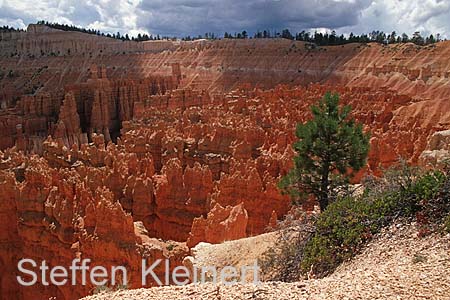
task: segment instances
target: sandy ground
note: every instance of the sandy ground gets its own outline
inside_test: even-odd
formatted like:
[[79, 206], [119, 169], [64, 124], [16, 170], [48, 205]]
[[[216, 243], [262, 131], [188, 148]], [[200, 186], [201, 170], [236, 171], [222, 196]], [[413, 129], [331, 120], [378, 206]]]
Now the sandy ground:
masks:
[[[234, 299], [365, 299], [450, 299], [450, 236], [433, 235], [423, 238], [417, 238], [417, 228], [413, 225], [397, 225], [391, 227], [369, 244], [362, 253], [349, 262], [343, 264], [331, 276], [321, 279], [313, 279], [294, 283], [266, 282], [257, 286], [249, 284], [228, 286], [208, 284], [198, 285], [189, 285], [181, 287], [163, 287], [147, 289], [125, 290], [95, 295], [84, 299], [89, 300], [124, 299], [128, 300], [159, 299], [215, 299], [219, 300]], [[256, 252], [260, 252], [266, 245], [263, 239], [272, 240], [274, 236], [270, 234], [249, 241], [256, 243], [258, 251], [254, 252], [248, 250], [248, 239], [213, 246], [215, 251], [206, 247], [196, 255], [205, 255], [203, 262], [210, 262], [224, 263], [224, 254], [228, 253], [232, 263], [239, 264], [246, 261], [247, 256], [252, 259]]]

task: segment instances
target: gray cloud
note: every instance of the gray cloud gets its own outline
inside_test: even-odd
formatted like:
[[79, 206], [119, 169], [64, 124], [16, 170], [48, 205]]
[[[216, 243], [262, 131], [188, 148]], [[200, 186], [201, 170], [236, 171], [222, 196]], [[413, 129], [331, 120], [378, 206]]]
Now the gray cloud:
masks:
[[322, 0], [307, 1], [289, 0], [249, 0], [245, 1], [237, 0], [222, 1], [216, 0], [209, 1], [203, 0], [158, 0], [156, 1], [143, 1], [138, 7], [146, 17], [141, 19], [141, 25], [156, 33], [183, 34], [202, 34], [208, 31], [219, 33], [226, 31], [240, 31], [245, 29], [251, 32], [266, 29], [280, 29], [288, 27], [294, 30], [313, 28], [317, 27], [338, 28], [357, 24], [361, 11], [370, 5], [370, 1], [362, 1], [344, 0], [340, 1]]

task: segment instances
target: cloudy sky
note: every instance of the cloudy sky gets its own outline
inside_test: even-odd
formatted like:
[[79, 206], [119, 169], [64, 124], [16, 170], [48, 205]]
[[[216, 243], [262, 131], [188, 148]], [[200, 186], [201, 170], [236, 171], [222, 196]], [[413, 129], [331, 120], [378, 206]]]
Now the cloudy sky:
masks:
[[174, 36], [196, 35], [211, 32], [220, 34], [245, 30], [251, 33], [262, 29], [279, 30], [289, 27], [290, 31], [335, 29], [340, 33], [361, 33], [379, 29], [389, 33], [394, 30], [398, 33], [420, 31], [425, 34], [432, 33], [440, 33], [448, 37], [450, 36], [450, 0], [225, 0], [58, 0], [0, 0], [0, 25], [7, 25], [24, 28], [27, 24], [42, 20], [76, 25], [113, 33], [117, 31], [134, 35], [140, 32]]

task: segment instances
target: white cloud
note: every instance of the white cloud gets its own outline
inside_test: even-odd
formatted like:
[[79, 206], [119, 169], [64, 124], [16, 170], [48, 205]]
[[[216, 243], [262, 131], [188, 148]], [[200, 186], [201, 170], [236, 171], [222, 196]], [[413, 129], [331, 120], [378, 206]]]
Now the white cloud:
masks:
[[398, 33], [405, 33], [410, 34], [416, 31], [420, 31], [424, 34], [437, 33], [445, 33], [450, 31], [450, 2], [445, 0], [374, 0], [368, 8], [362, 11], [360, 21], [357, 25], [343, 28], [339, 31], [352, 31], [357, 33], [368, 32], [374, 30], [381, 30], [387, 32], [395, 31]]
[[34, 23], [40, 20], [62, 23], [96, 29], [106, 32], [114, 33], [118, 31], [122, 33], [143, 33], [148, 31], [144, 28], [137, 26], [138, 20], [138, 14], [137, 10], [140, 0], [102, 0], [98, 1], [88, 0], [87, 1], [81, 0], [46, 0], [42, 1], [30, 0], [0, 0], [0, 21], [4, 20], [10, 25], [23, 28], [29, 23]]
[[26, 28], [26, 24], [24, 23], [22, 19], [16, 19], [4, 18], [0, 18], [0, 26], [8, 26], [16, 28], [22, 28], [20, 29]]

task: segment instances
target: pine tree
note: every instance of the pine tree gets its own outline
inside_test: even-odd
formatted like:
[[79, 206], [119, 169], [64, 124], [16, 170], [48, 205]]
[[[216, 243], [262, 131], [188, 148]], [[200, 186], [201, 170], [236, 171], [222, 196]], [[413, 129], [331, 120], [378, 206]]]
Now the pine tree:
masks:
[[293, 40], [294, 38], [289, 30], [290, 29], [284, 29], [282, 32], [281, 37], [285, 39], [288, 39]]
[[409, 42], [409, 38], [407, 34], [405, 33], [403, 33], [402, 36], [402, 43], [408, 43]]
[[431, 44], [436, 43], [436, 39], [434, 37], [432, 33], [430, 36], [426, 38], [426, 44]]
[[297, 154], [294, 158], [294, 168], [280, 180], [279, 186], [284, 193], [290, 194], [295, 202], [300, 202], [310, 194], [314, 195], [319, 202], [321, 211], [324, 211], [340, 187], [347, 183], [354, 173], [365, 166], [369, 148], [369, 135], [363, 133], [362, 125], [356, 123], [350, 116], [351, 106], [339, 107], [339, 94], [326, 93], [317, 106], [310, 107], [314, 118], [304, 124], [297, 124], [296, 135], [299, 140], [294, 143], [293, 147]]
[[418, 45], [422, 45], [424, 44], [424, 40], [419, 31], [416, 31], [413, 35], [412, 39], [411, 39], [413, 43], [417, 44]]
[[349, 36], [349, 42], [354, 42], [355, 41], [355, 37], [352, 31]]
[[388, 36], [388, 40], [389, 44], [394, 44], [396, 41], [396, 32], [394, 31]]

